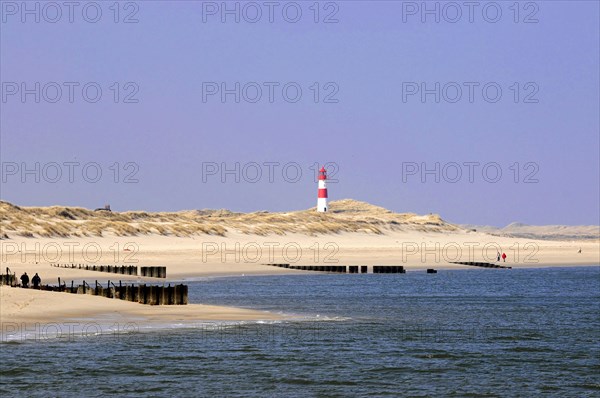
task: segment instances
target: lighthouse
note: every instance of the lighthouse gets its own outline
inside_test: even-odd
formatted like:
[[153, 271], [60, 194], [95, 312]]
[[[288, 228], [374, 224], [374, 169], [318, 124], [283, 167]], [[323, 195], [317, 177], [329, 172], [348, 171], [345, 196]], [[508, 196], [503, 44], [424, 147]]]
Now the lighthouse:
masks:
[[327, 200], [328, 196], [327, 192], [326, 183], [327, 176], [326, 175], [326, 171], [324, 167], [322, 167], [319, 172], [318, 181], [318, 193], [317, 212], [327, 212]]

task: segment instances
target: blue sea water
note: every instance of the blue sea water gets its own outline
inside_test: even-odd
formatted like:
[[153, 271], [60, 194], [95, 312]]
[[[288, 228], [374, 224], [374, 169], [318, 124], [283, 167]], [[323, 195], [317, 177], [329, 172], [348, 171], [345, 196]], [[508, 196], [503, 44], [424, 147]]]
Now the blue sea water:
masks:
[[37, 338], [4, 340], [0, 347], [0, 393], [2, 397], [92, 396], [113, 395], [150, 397], [157, 396], [524, 396], [600, 397], [600, 267], [439, 271], [436, 275], [426, 273], [349, 275], [319, 274], [208, 279], [190, 284], [190, 302], [229, 305], [294, 315], [290, 322], [210, 322], [146, 328], [135, 323], [113, 325], [123, 333], [94, 333], [95, 327], [53, 339], [51, 330], [38, 330]]

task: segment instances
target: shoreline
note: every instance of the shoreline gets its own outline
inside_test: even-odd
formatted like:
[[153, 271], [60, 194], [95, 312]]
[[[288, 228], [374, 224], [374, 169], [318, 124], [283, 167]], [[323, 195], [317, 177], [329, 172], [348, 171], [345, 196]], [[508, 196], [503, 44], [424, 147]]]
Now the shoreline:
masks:
[[[166, 278], [143, 277], [131, 275], [124, 275], [104, 272], [65, 268], [60, 269], [66, 271], [61, 278], [62, 283], [70, 282], [79, 283], [84, 280], [89, 281], [99, 280], [99, 284], [106, 284], [106, 281], [121, 281], [125, 284], [137, 283], [156, 284], [169, 284], [191, 282], [199, 282], [213, 279], [222, 278], [262, 277], [271, 276], [330, 275], [368, 275], [372, 273], [364, 274], [334, 273], [318, 271], [299, 270], [282, 268], [271, 266], [264, 266], [265, 269], [259, 271], [253, 270], [244, 273], [244, 264], [238, 264], [239, 268], [226, 272], [215, 271], [202, 273], [188, 272], [182, 272]], [[502, 273], [503, 269], [497, 269], [459, 264], [434, 264], [430, 263], [426, 265], [404, 265], [406, 273], [420, 273], [430, 268], [441, 271], [488, 270]], [[532, 269], [595, 267], [600, 267], [600, 262], [566, 263], [549, 263], [515, 264], [501, 262], [497, 264], [513, 268], [508, 270], [503, 271]], [[34, 272], [53, 274], [52, 270], [57, 269], [45, 264], [13, 265], [10, 270], [18, 274], [25, 271], [31, 274], [30, 269]], [[57, 281], [48, 283], [46, 276], [42, 284], [57, 285]], [[343, 264], [347, 265], [365, 265], [363, 264]], [[389, 264], [378, 263], [378, 265], [393, 265]]]
[[27, 331], [37, 325], [49, 325], [96, 324], [125, 325], [134, 324], [137, 328], [163, 324], [215, 322], [255, 322], [280, 321], [292, 318], [288, 316], [262, 311], [235, 307], [199, 304], [163, 306], [154, 306], [90, 295], [75, 295], [67, 293], [44, 291], [0, 286], [0, 319], [2, 342], [6, 334], [16, 329]]
[[[44, 285], [57, 285], [59, 277], [62, 283], [86, 281], [93, 284], [96, 280], [104, 286], [109, 279], [114, 282], [158, 284], [198, 282], [219, 278], [234, 278], [258, 276], [327, 275], [321, 272], [288, 269], [265, 265], [267, 263], [288, 263], [298, 265], [403, 265], [407, 273], [423, 272], [428, 268], [444, 271], [484, 269], [499, 272], [507, 272], [511, 270], [489, 269], [450, 263], [457, 260], [451, 248], [458, 248], [463, 261], [480, 260], [491, 263], [490, 256], [496, 256], [496, 247], [506, 252], [510, 260], [499, 264], [513, 267], [512, 270], [526, 269], [592, 267], [600, 265], [600, 241], [537, 241], [513, 238], [501, 238], [481, 233], [390, 232], [386, 234], [352, 233], [312, 236], [294, 234], [261, 236], [232, 233], [225, 237], [197, 236], [192, 238], [156, 236], [108, 236], [97, 238], [23, 238], [0, 242], [3, 272], [8, 268], [19, 277], [25, 271], [31, 276], [38, 272]], [[75, 320], [83, 322], [99, 319], [122, 324], [135, 320], [140, 325], [150, 325], [198, 322], [277, 321], [293, 319], [294, 316], [231, 307], [190, 304], [183, 306], [152, 306], [86, 295], [69, 295], [67, 300], [64, 293], [48, 292], [2, 287], [0, 298], [0, 321], [5, 327], [9, 322], [28, 325], [43, 322], [52, 323]], [[75, 268], [50, 267], [50, 263], [63, 263], [107, 265], [167, 266], [166, 279], [92, 271]], [[287, 246], [298, 251], [299, 255], [291, 261], [288, 254], [280, 249]], [[262, 250], [262, 259], [253, 257], [252, 247]], [[95, 249], [97, 256], [90, 258], [91, 254], [84, 251], [86, 247]]]

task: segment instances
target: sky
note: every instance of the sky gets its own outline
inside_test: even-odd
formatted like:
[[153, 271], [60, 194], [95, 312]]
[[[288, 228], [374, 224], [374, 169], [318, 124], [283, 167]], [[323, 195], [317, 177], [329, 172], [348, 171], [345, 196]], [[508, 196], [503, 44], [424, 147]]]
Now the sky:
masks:
[[245, 2], [165, 1], [103, 2], [1, 1], [0, 6], [0, 115], [1, 199], [21, 206], [76, 206], [95, 208], [109, 203], [114, 210], [176, 211], [185, 209], [226, 208], [236, 211], [287, 211], [316, 207], [317, 193], [316, 169], [324, 163], [330, 173], [329, 198], [361, 200], [399, 212], [437, 213], [450, 222], [503, 226], [515, 221], [531, 224], [599, 225], [600, 221], [599, 30], [600, 13], [598, 1], [476, 2], [349, 1]]

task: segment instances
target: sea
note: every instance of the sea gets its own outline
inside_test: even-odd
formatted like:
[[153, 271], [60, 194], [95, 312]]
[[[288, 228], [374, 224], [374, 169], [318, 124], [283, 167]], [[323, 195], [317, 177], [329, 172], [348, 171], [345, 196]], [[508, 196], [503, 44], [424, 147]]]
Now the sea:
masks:
[[600, 397], [600, 266], [499, 270], [494, 269], [440, 270], [435, 275], [416, 270], [405, 274], [312, 274], [210, 278], [189, 282], [189, 302], [243, 307], [287, 315], [285, 321], [221, 322], [197, 322], [144, 325], [131, 318], [115, 324], [101, 318], [82, 325], [54, 324], [25, 328], [3, 329], [0, 351], [0, 395], [4, 397], [158, 396], [329, 397], [405, 396], [416, 397], [530, 397], [535, 396]]

